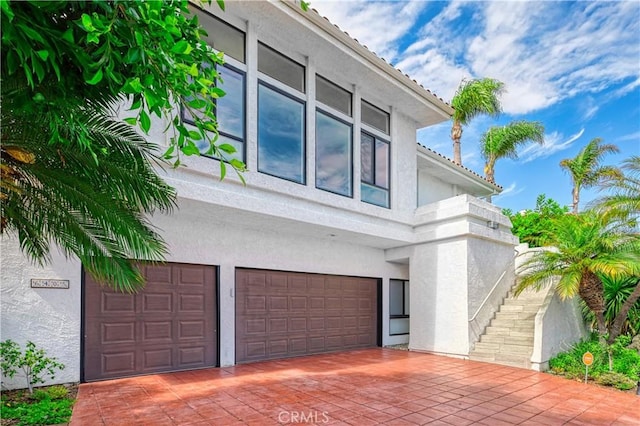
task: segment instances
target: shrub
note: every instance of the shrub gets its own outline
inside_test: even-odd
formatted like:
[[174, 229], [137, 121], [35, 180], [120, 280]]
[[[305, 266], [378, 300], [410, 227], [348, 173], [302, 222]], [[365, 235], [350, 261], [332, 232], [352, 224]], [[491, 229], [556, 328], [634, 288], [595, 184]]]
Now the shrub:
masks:
[[72, 412], [73, 401], [66, 399], [53, 400], [46, 398], [42, 400], [34, 403], [18, 403], [14, 404], [8, 403], [3, 403], [0, 415], [3, 419], [11, 419], [18, 420], [17, 424], [22, 425], [45, 425], [65, 423], [68, 422]]
[[607, 386], [612, 386], [618, 389], [623, 390], [628, 390], [633, 388], [636, 386], [636, 382], [630, 379], [630, 378], [623, 374], [615, 372], [607, 372], [601, 374], [595, 378], [596, 383]]
[[[619, 387], [608, 382], [623, 383], [633, 383], [633, 387], [640, 378], [640, 355], [636, 350], [625, 347], [629, 340], [628, 336], [622, 336], [612, 345], [608, 347], [599, 342], [595, 334], [588, 340], [584, 340], [575, 344], [572, 348], [565, 352], [560, 353], [549, 361], [550, 370], [556, 374], [561, 374], [568, 378], [583, 378], [585, 374], [585, 366], [582, 361], [582, 357], [585, 352], [591, 352], [594, 357], [593, 363], [589, 368], [589, 375], [595, 379], [603, 376], [603, 384]], [[627, 378], [628, 382], [613, 379], [619, 376], [608, 377], [613, 372]], [[609, 371], [609, 363], [608, 350], [610, 350], [613, 358], [612, 371]]]
[[0, 342], [0, 368], [2, 375], [10, 378], [14, 377], [18, 370], [21, 369], [26, 379], [29, 393], [33, 395], [33, 385], [44, 382], [43, 376], [48, 375], [51, 379], [55, 379], [55, 369], [64, 369], [64, 365], [58, 362], [57, 359], [47, 357], [45, 349], [40, 349], [31, 341], [27, 342], [24, 354], [21, 350], [19, 345], [11, 340]]

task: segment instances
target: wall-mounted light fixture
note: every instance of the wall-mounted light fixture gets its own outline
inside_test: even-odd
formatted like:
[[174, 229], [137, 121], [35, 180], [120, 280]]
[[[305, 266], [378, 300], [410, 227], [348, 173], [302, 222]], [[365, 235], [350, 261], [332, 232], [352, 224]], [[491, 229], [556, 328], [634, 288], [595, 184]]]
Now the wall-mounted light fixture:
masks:
[[493, 229], [498, 229], [500, 224], [494, 221], [487, 221], [487, 227]]

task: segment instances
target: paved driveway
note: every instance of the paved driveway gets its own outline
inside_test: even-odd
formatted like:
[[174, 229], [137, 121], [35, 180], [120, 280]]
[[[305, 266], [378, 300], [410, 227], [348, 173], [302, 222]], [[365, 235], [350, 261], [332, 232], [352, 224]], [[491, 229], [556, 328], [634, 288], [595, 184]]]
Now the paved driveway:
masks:
[[563, 425], [640, 425], [640, 396], [566, 380], [546, 374], [521, 369], [418, 353], [385, 349], [371, 349], [212, 369], [155, 375], [85, 384], [81, 385], [70, 425], [237, 425], [318, 424], [363, 426], [378, 424], [401, 425], [427, 424], [438, 425]]

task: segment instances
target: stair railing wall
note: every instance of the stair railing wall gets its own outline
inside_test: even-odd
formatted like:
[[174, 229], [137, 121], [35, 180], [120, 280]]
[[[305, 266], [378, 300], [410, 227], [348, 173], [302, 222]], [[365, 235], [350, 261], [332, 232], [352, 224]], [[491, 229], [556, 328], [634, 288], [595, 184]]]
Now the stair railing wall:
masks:
[[520, 245], [515, 250], [513, 261], [509, 263], [492, 288], [487, 294], [478, 308], [469, 321], [469, 342], [470, 352], [474, 350], [476, 344], [480, 339], [486, 328], [490, 324], [491, 320], [502, 304], [512, 286], [514, 285], [516, 277], [515, 268], [516, 270], [516, 260], [521, 254]]

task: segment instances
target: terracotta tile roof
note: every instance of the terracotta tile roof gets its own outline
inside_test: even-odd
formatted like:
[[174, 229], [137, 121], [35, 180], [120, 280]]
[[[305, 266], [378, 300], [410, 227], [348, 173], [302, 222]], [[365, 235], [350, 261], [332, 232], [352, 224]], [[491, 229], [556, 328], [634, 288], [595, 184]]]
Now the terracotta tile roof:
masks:
[[503, 188], [502, 186], [495, 183], [490, 182], [483, 176], [468, 168], [458, 164], [448, 157], [443, 155], [432, 149], [418, 142], [416, 143], [423, 148], [449, 162], [454, 166], [460, 168], [473, 175], [481, 179], [490, 184], [494, 185], [502, 190]]
[[407, 74], [401, 70], [395, 67], [385, 59], [379, 56], [374, 52], [370, 50], [367, 46], [359, 42], [356, 38], [352, 37], [349, 33], [343, 30], [337, 25], [333, 23], [326, 17], [322, 15], [314, 8], [311, 8], [308, 10], [313, 12], [319, 16], [324, 19], [338, 30], [347, 36], [369, 52], [374, 56], [382, 61], [399, 73], [407, 79], [411, 81], [416, 85], [434, 97], [448, 106], [451, 107], [450, 103], [445, 101], [435, 93], [425, 87]]

